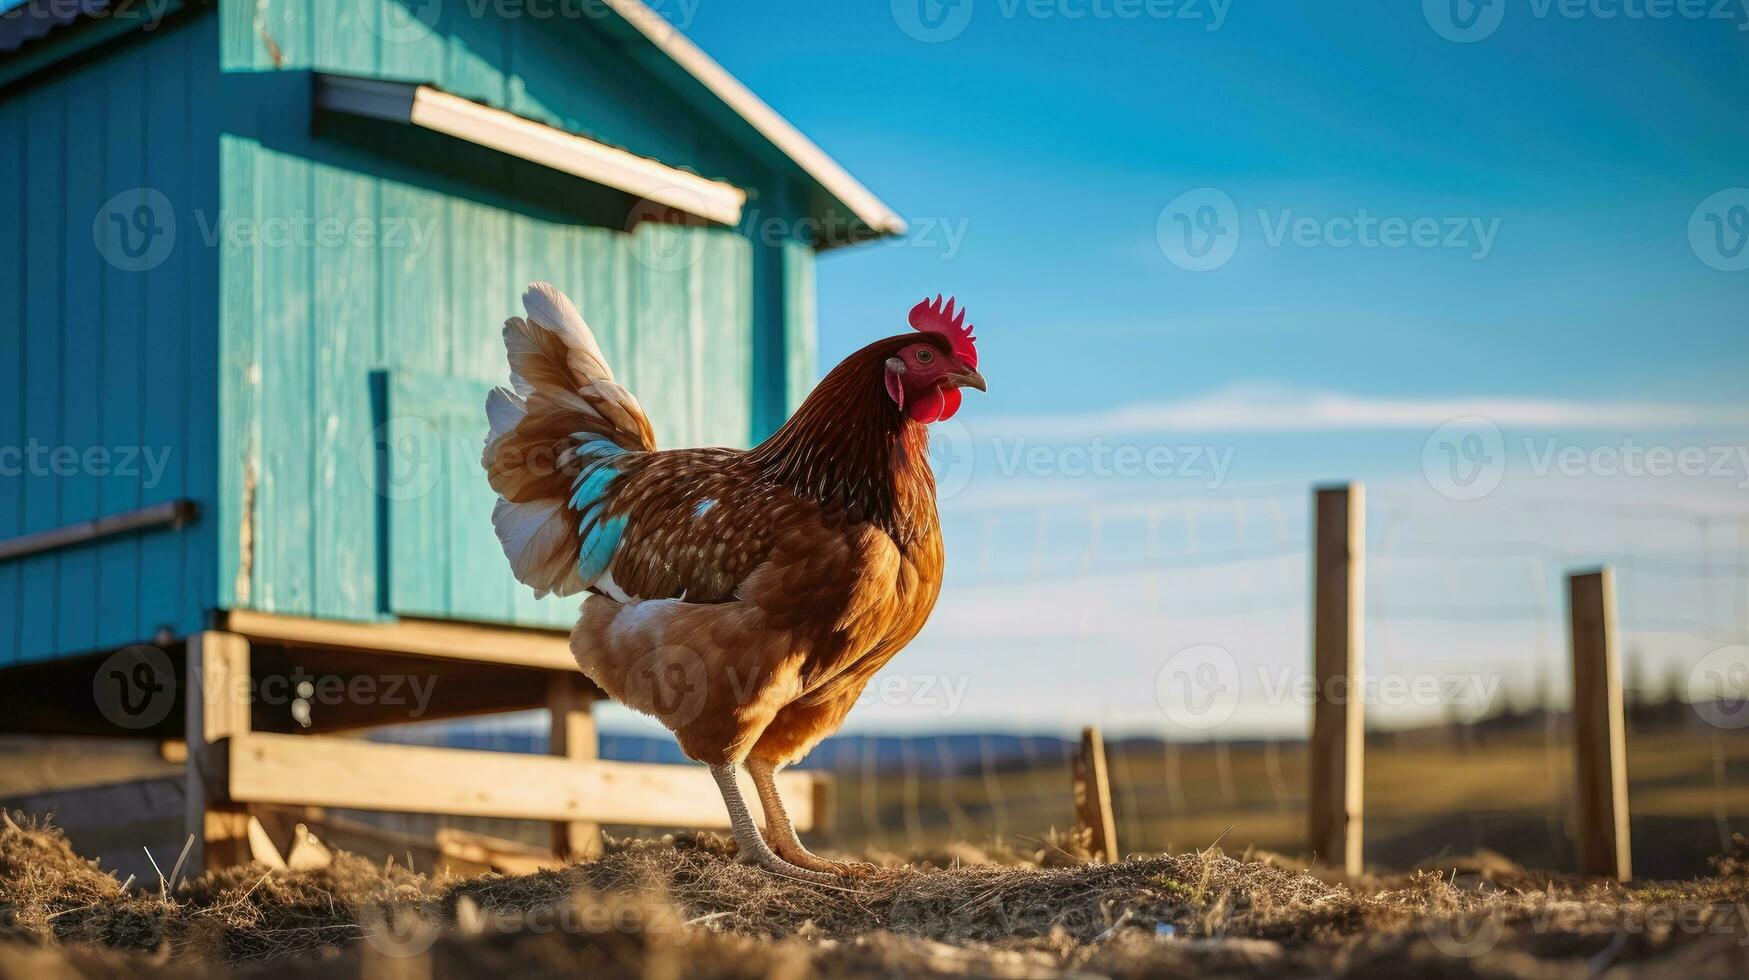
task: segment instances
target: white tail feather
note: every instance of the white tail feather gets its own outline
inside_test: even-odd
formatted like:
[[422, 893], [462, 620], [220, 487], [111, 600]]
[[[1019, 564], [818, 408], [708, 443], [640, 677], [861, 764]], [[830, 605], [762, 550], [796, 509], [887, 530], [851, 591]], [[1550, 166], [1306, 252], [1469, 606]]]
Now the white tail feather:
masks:
[[500, 498], [494, 507], [493, 524], [516, 578], [534, 589], [537, 598], [553, 593], [568, 595], [581, 590], [584, 584], [579, 581], [571, 556], [575, 556], [576, 544], [568, 540], [570, 526], [561, 513], [565, 502], [554, 499], [515, 504]]
[[529, 319], [562, 339], [569, 350], [568, 366], [581, 379], [588, 381], [613, 381], [613, 374], [592, 332], [575, 306], [567, 296], [548, 282], [533, 282], [522, 298]]

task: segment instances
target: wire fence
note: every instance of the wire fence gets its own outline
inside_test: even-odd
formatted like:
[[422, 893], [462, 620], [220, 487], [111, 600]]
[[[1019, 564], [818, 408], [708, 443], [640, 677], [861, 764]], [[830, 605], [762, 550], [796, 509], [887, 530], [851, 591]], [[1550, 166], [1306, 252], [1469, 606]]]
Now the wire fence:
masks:
[[[889, 669], [905, 672], [929, 663], [977, 681], [950, 714], [919, 715], [916, 704], [873, 704], [852, 714], [850, 731], [826, 740], [803, 765], [834, 775], [837, 798], [828, 842], [841, 848], [917, 854], [992, 840], [1023, 852], [1045, 848], [1072, 823], [1071, 769], [1082, 723], [1105, 729], [1120, 846], [1129, 853], [1221, 845], [1302, 855], [1306, 837], [1309, 492], [1296, 484], [1079, 510], [1019, 504], [945, 515], [956, 553], [972, 556], [951, 569], [935, 625]], [[1749, 643], [1749, 513], [1576, 501], [1520, 500], [1477, 509], [1390, 489], [1372, 494], [1368, 506], [1366, 847], [1369, 861], [1398, 867], [1488, 848], [1533, 867], [1572, 867], [1573, 757], [1564, 579], [1571, 569], [1607, 563], [1617, 570], [1635, 859], [1644, 874], [1696, 874], [1749, 820], [1749, 734], [1708, 703], [1749, 696], [1749, 679], [1731, 672], [1725, 687], [1708, 691], [1703, 662], [1748, 663], [1729, 649]], [[1212, 647], [1228, 657], [1211, 687], [1213, 714], [1191, 715], [1159, 696], [1161, 672], [1179, 651]], [[545, 721], [523, 718], [466, 726], [471, 747], [541, 752]], [[684, 762], [662, 733], [603, 736], [603, 757]], [[949, 732], [897, 735], [857, 733], [856, 724], [884, 722], [926, 731], [932, 718]], [[406, 730], [396, 737], [457, 745], [457, 727]]]

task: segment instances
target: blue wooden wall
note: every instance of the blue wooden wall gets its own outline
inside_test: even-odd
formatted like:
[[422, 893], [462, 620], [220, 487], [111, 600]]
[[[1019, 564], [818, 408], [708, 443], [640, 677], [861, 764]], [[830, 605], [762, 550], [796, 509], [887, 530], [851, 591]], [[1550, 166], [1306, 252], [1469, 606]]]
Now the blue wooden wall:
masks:
[[[740, 143], [726, 120], [676, 98], [593, 19], [470, 17], [468, 4], [419, 5], [444, 17], [426, 26], [391, 0], [268, 0], [217, 5], [0, 92], [0, 355], [0, 447], [138, 447], [170, 455], [162, 480], [34, 471], [0, 481], [0, 539], [185, 496], [202, 506], [198, 523], [0, 564], [0, 666], [199, 630], [212, 610], [231, 607], [360, 621], [407, 615], [569, 626], [579, 600], [536, 601], [511, 578], [490, 526], [491, 495], [478, 468], [485, 391], [505, 378], [499, 331], [529, 279], [549, 278], [576, 298], [620, 376], [645, 404], [662, 445], [749, 445], [780, 423], [814, 381], [813, 249], [787, 233], [807, 196], [790, 167]], [[618, 193], [406, 127], [310, 117], [312, 70], [421, 81], [745, 187], [751, 199], [741, 228], [629, 225]], [[142, 186], [162, 193], [177, 222], [177, 243], [163, 263], [135, 272], [104, 261], [92, 223], [114, 194]]]
[[[219, 604], [345, 620], [410, 615], [571, 626], [579, 599], [536, 600], [510, 576], [490, 526], [491, 495], [479, 470], [484, 393], [506, 378], [499, 333], [529, 279], [550, 279], [576, 299], [620, 377], [642, 400], [662, 445], [747, 445], [777, 424], [812, 381], [811, 248], [754, 234], [754, 224], [801, 195], [634, 63], [591, 20], [471, 18], [459, 4], [432, 27], [410, 18], [391, 0], [271, 0], [220, 8], [227, 105], [221, 152], [225, 211], [261, 225], [305, 215], [363, 221], [382, 241], [291, 248], [227, 241], [221, 246], [223, 334]], [[313, 137], [308, 101], [310, 69], [424, 82], [748, 188], [756, 200], [742, 229], [627, 223], [628, 203], [605, 189], [420, 132], [323, 117]]]
[[[216, 117], [205, 95], [217, 86], [217, 30], [211, 18], [164, 28], [149, 40], [120, 43], [76, 71], [56, 72], [0, 92], [0, 392], [0, 447], [29, 453], [34, 448], [75, 453], [77, 463], [57, 466], [52, 456], [0, 455], [0, 539], [186, 496], [212, 510], [216, 485], [216, 307], [207, 299], [215, 293], [217, 253], [201, 242], [194, 214], [216, 210]], [[0, 666], [138, 642], [166, 627], [179, 634], [198, 628], [215, 592], [216, 544], [210, 521], [181, 531], [155, 531], [0, 564]], [[114, 195], [143, 186], [160, 192], [178, 227], [163, 263], [139, 272], [109, 262], [100, 248], [103, 211]], [[144, 451], [163, 462], [158, 479], [141, 460]]]

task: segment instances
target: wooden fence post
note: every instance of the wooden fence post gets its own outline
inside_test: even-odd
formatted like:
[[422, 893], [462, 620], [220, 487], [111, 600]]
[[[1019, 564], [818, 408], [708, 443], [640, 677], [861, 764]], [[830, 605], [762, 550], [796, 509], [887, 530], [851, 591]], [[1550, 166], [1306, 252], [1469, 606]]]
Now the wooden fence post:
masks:
[[1362, 872], [1364, 709], [1362, 698], [1365, 522], [1364, 487], [1356, 483], [1316, 489], [1314, 497], [1314, 580], [1312, 640], [1315, 689], [1309, 765], [1309, 847], [1318, 860], [1354, 875]]
[[1081, 749], [1074, 764], [1074, 796], [1078, 826], [1091, 829], [1090, 850], [1095, 857], [1107, 863], [1117, 863], [1120, 858], [1117, 842], [1106, 756], [1101, 733], [1097, 727], [1087, 727], [1083, 729]]
[[1623, 697], [1616, 639], [1615, 588], [1612, 570], [1606, 568], [1568, 575], [1571, 646], [1573, 663], [1573, 706], [1576, 777], [1577, 781], [1576, 812], [1578, 865], [1582, 874], [1631, 879], [1631, 847], [1626, 772]]
[[[580, 673], [560, 673], [550, 676], [548, 697], [551, 719], [549, 754], [576, 761], [590, 761], [598, 758], [598, 737], [592, 713], [592, 705], [598, 694]], [[574, 821], [554, 824], [553, 830], [554, 853], [561, 859], [572, 860], [592, 858], [600, 855], [603, 847], [600, 826], [593, 822]]]
[[185, 707], [187, 750], [185, 768], [187, 831], [193, 841], [185, 867], [189, 876], [250, 861], [252, 857], [248, 808], [227, 800], [227, 756], [231, 739], [249, 735], [251, 724], [250, 644], [244, 637], [228, 632], [206, 631], [191, 635], [186, 642]]

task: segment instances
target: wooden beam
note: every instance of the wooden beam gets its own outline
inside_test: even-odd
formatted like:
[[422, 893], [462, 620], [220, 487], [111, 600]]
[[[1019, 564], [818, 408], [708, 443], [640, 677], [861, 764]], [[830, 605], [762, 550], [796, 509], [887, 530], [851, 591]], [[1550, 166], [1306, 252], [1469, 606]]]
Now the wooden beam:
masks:
[[[598, 738], [591, 707], [599, 692], [579, 673], [553, 675], [549, 680], [548, 706], [551, 714], [549, 753], [557, 758], [586, 763], [598, 759]], [[572, 860], [599, 857], [603, 843], [599, 824], [585, 821], [563, 821], [553, 826], [553, 853], [562, 859]]]
[[187, 642], [185, 684], [186, 735], [189, 745], [185, 770], [186, 831], [194, 839], [187, 866], [192, 874], [249, 862], [252, 856], [247, 810], [228, 799], [223, 755], [217, 751], [231, 740], [247, 736], [250, 728], [250, 658], [247, 640], [234, 634], [210, 631], [193, 634]]
[[161, 527], [178, 528], [193, 521], [198, 515], [198, 508], [194, 501], [183, 499], [160, 503], [129, 511], [53, 528], [0, 541], [0, 562], [89, 543], [111, 537]]
[[1314, 496], [1313, 669], [1315, 691], [1310, 749], [1309, 848], [1318, 860], [1352, 875], [1362, 872], [1364, 708], [1362, 700], [1365, 524], [1364, 487], [1358, 483], [1317, 489]]
[[[257, 732], [217, 748], [228, 757], [229, 795], [232, 802], [290, 804], [369, 810], [646, 826], [671, 826], [728, 829], [727, 811], [713, 780], [704, 767], [601, 761], [582, 763], [545, 756], [385, 744], [340, 737], [266, 734]], [[808, 772], [780, 772], [777, 780], [798, 830], [812, 830], [818, 822]]]
[[419, 127], [485, 147], [728, 226], [739, 223], [747, 196], [744, 190], [724, 181], [709, 179], [615, 147], [421, 84], [317, 73], [314, 100], [320, 109]]
[[252, 640], [298, 646], [323, 647], [462, 660], [570, 673], [578, 672], [577, 662], [570, 651], [568, 637], [560, 632], [429, 620], [407, 620], [379, 623], [352, 623], [263, 613], [247, 610], [232, 610], [224, 615], [225, 628]]
[[1570, 640], [1573, 664], [1573, 708], [1577, 782], [1576, 813], [1578, 863], [1581, 874], [1607, 876], [1626, 881], [1632, 877], [1629, 815], [1626, 772], [1623, 697], [1616, 639], [1615, 588], [1612, 570], [1606, 569], [1569, 575]]
[[1083, 731], [1080, 751], [1075, 759], [1073, 788], [1078, 827], [1091, 831], [1089, 848], [1094, 857], [1107, 863], [1117, 863], [1120, 859], [1116, 833], [1106, 755], [1100, 730], [1095, 727], [1085, 727]]

